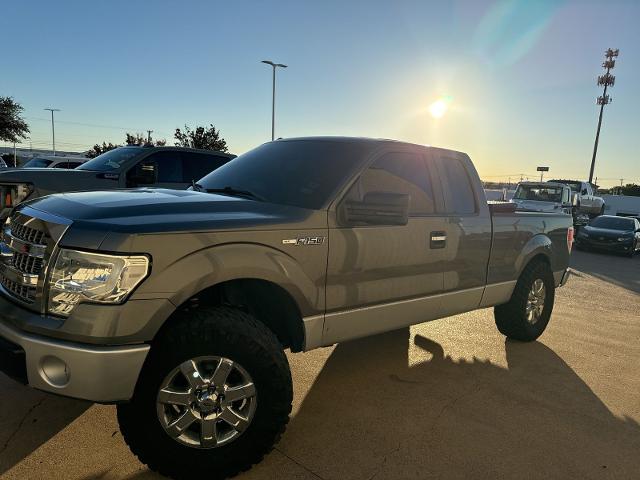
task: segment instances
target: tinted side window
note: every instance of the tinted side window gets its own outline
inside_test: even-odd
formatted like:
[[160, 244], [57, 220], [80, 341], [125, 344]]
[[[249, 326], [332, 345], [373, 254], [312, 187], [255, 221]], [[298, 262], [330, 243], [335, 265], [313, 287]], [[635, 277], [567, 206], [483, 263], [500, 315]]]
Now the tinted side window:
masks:
[[54, 166], [53, 168], [72, 169], [73, 169], [82, 164], [79, 162], [63, 162]]
[[430, 214], [435, 212], [434, 195], [430, 176], [422, 156], [410, 153], [399, 152], [385, 154], [377, 160], [364, 172], [351, 188], [348, 195], [348, 199], [362, 200], [368, 192], [384, 192], [408, 194], [410, 198], [410, 215]]
[[176, 151], [165, 151], [155, 153], [144, 159], [143, 162], [154, 162], [157, 164], [158, 178], [158, 183], [184, 183], [183, 178], [183, 173], [182, 162], [180, 156], [180, 152]]
[[182, 152], [181, 155], [183, 163], [183, 181], [187, 183], [200, 180], [200, 179], [227, 162], [228, 158], [219, 156], [188, 152]]
[[476, 213], [476, 201], [473, 189], [468, 174], [464, 165], [459, 159], [451, 157], [440, 157], [439, 162], [440, 168], [443, 178], [446, 183], [444, 187], [446, 200], [446, 213], [462, 215]]

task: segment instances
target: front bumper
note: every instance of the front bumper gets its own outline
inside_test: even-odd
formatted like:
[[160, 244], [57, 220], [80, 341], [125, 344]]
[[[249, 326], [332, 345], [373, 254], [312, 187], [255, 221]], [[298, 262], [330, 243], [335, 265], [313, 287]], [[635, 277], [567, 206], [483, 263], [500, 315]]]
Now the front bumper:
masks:
[[622, 242], [615, 242], [611, 241], [607, 242], [592, 240], [591, 238], [577, 237], [576, 240], [576, 245], [579, 247], [611, 252], [618, 253], [629, 253], [633, 248], [633, 240]]
[[27, 383], [34, 388], [61, 395], [103, 403], [111, 403], [128, 400], [132, 397], [137, 380], [149, 350], [149, 345], [113, 346], [96, 346], [57, 340], [29, 334], [11, 327], [5, 323], [0, 312], [0, 371], [5, 371], [9, 376]]

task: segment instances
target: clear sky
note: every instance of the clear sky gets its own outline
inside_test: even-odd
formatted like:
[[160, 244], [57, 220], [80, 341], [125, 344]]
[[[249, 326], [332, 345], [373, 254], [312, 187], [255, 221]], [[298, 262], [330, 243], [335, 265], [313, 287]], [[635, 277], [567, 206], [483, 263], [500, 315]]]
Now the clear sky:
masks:
[[80, 150], [102, 141], [122, 142], [125, 132], [155, 131], [154, 136], [172, 141], [174, 128], [212, 123], [222, 131], [233, 153], [241, 153], [270, 139], [271, 70], [259, 62], [265, 58], [290, 65], [278, 73], [276, 136], [351, 135], [392, 138], [462, 150], [470, 154], [484, 179], [505, 179], [523, 173], [534, 178], [537, 165], [551, 166], [551, 176], [587, 178], [598, 114], [595, 99], [601, 90], [595, 84], [606, 47], [620, 48], [612, 105], [606, 106], [596, 171], [602, 185], [618, 184], [619, 178], [640, 183], [640, 122], [640, 1], [567, 0], [415, 1], [190, 1], [0, 1], [3, 45], [0, 72], [0, 95], [10, 95], [23, 104], [34, 147], [50, 146], [50, 125], [45, 107], [57, 107], [56, 136], [58, 149]]

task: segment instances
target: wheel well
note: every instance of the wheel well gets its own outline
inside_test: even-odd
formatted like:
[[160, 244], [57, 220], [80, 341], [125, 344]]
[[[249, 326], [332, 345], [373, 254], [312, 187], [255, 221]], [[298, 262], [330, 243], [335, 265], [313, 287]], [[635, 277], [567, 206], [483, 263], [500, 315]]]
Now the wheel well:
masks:
[[284, 348], [289, 348], [296, 353], [304, 349], [304, 330], [301, 314], [295, 301], [287, 291], [275, 283], [259, 279], [237, 279], [220, 283], [207, 288], [195, 295], [178, 307], [177, 311], [189, 310], [203, 306], [216, 306], [223, 305], [236, 307], [251, 314], [273, 331]]
[[532, 258], [527, 262], [522, 270], [523, 271], [529, 267], [529, 266], [539, 262], [544, 263], [548, 266], [550, 267], [551, 266], [550, 261], [547, 255], [540, 253], [538, 253]]

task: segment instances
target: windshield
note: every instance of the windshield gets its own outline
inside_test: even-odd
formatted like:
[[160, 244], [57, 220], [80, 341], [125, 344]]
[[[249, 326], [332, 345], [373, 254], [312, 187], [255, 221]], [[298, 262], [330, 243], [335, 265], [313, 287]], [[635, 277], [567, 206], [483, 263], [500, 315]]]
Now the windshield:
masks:
[[222, 189], [226, 187], [251, 193], [267, 202], [295, 206], [312, 209], [319, 209], [324, 207], [345, 181], [349, 179], [359, 165], [363, 160], [366, 146], [362, 144], [325, 140], [302, 140], [298, 141], [277, 141], [264, 144], [240, 156], [201, 179], [198, 183], [206, 190]]
[[513, 198], [519, 200], [527, 200], [562, 203], [562, 187], [554, 187], [539, 185], [519, 185], [515, 193]]
[[27, 162], [21, 167], [24, 168], [45, 168], [49, 166], [52, 162], [52, 160], [49, 160], [41, 158], [33, 158]]
[[581, 182], [573, 181], [554, 180], [550, 180], [551, 182], [564, 184], [568, 186], [572, 192], [580, 192], [581, 188]]
[[590, 226], [598, 228], [615, 230], [626, 231], [630, 231], [634, 230], [634, 223], [633, 219], [624, 218], [620, 217], [605, 217], [601, 216], [593, 220], [590, 224]]
[[99, 171], [103, 172], [110, 171], [119, 170], [125, 162], [139, 154], [141, 150], [137, 147], [120, 147], [102, 154], [76, 168], [76, 170], [82, 170]]

